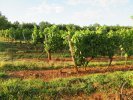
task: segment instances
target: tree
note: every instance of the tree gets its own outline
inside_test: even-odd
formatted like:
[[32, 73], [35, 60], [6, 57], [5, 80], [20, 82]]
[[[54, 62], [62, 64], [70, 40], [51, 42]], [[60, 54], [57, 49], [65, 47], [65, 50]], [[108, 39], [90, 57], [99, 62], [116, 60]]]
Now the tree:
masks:
[[76, 29], [76, 27], [72, 24], [66, 26], [67, 30], [66, 34], [64, 34], [65, 39], [64, 37], [65, 41], [67, 41], [68, 42], [69, 48], [71, 54], [72, 60], [73, 61], [76, 72], [78, 72], [78, 66], [76, 58], [75, 53], [74, 43], [73, 43], [72, 39], [75, 33]]
[[20, 28], [21, 25], [20, 24], [17, 20], [16, 22], [12, 23], [12, 27], [16, 29], [19, 28]]
[[11, 39], [12, 43], [15, 38], [15, 29], [11, 27], [9, 30], [9, 38]]
[[72, 37], [71, 38], [71, 34], [72, 33], [68, 32], [68, 38], [69, 48], [71, 55], [73, 63], [74, 61], [74, 65], [76, 72], [78, 72], [78, 68], [77, 65], [78, 67], [77, 63], [75, 53], [74, 45], [71, 39]]
[[5, 16], [0, 13], [0, 31], [2, 29], [6, 29], [10, 27], [11, 23], [9, 22]]
[[44, 43], [44, 47], [46, 52], [48, 56], [48, 60], [51, 60], [51, 53], [56, 51], [64, 49], [63, 48], [63, 37], [62, 39], [61, 34], [57, 26], [55, 25], [52, 26], [48, 28], [45, 28], [44, 31], [45, 38]]
[[23, 38], [26, 42], [27, 41], [31, 40], [31, 36], [32, 30], [28, 29], [29, 28], [24, 28], [22, 31]]
[[39, 34], [38, 30], [37, 25], [34, 25], [34, 27], [32, 35], [32, 39], [34, 44], [36, 44], [37, 43], [39, 38]]
[[121, 38], [122, 36], [122, 40], [121, 49], [124, 51], [125, 55], [125, 67], [126, 65], [126, 64], [129, 56], [130, 57], [132, 54], [133, 56], [133, 29], [128, 30], [130, 29], [126, 30], [128, 29], [123, 29], [119, 31], [120, 33]]
[[98, 50], [98, 55], [104, 56], [108, 56], [109, 58], [109, 62], [108, 66], [110, 66], [112, 62], [114, 54], [116, 53], [119, 48], [121, 42], [121, 38], [120, 38], [119, 34], [118, 34], [115, 32], [107, 28], [109, 27], [106, 26], [101, 26], [103, 27], [99, 27], [96, 32], [98, 35], [98, 40], [97, 38], [98, 44], [96, 45], [100, 45], [99, 46], [97, 50]]
[[39, 39], [40, 37], [39, 42], [43, 43], [45, 38], [44, 31], [45, 28], [51, 27], [51, 24], [47, 22], [43, 22], [43, 21], [39, 23]]
[[92, 55], [89, 53], [92, 53], [90, 49], [89, 50], [90, 46], [90, 38], [89, 40], [90, 32], [92, 31], [87, 30], [85, 31], [76, 31], [72, 38], [73, 48], [73, 53], [76, 67], [77, 66], [84, 66], [86, 71], [86, 66], [88, 65], [89, 61], [85, 60], [88, 59], [86, 58]]

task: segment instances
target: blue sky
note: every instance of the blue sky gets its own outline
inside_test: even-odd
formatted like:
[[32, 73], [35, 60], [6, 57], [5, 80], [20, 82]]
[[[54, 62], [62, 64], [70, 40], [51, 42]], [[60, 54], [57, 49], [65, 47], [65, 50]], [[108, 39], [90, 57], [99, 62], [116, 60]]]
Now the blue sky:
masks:
[[67, 24], [71, 23], [83, 26], [84, 25], [88, 25], [96, 23], [98, 23], [102, 25], [106, 24], [107, 25], [118, 25], [116, 24], [123, 25], [128, 25], [133, 26], [133, 20], [129, 17], [133, 15], [133, 0], [0, 0], [0, 10], [10, 21], [15, 22], [13, 21], [26, 22], [34, 22], [38, 23], [42, 21], [47, 21], [51, 23], [62, 24]]

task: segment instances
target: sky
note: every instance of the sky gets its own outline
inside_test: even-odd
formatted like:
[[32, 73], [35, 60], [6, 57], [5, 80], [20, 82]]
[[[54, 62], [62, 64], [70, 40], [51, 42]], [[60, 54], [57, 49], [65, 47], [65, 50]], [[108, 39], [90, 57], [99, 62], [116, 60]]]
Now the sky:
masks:
[[98, 23], [102, 25], [116, 25], [133, 26], [133, 21], [131, 18], [131, 17], [133, 14], [133, 0], [0, 0], [0, 9], [1, 13], [7, 17], [9, 21], [13, 22], [17, 21], [22, 22], [34, 22], [38, 23], [42, 21], [47, 21], [51, 23], [60, 24], [74, 24], [83, 26], [93, 24]]

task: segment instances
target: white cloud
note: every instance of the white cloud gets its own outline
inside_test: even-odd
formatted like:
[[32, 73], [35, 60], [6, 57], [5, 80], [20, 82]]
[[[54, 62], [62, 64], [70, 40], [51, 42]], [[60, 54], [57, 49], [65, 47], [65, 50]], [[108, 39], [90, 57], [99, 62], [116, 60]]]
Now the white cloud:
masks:
[[89, 5], [98, 6], [104, 7], [108, 6], [112, 6], [121, 5], [125, 4], [129, 2], [129, 0], [68, 0], [67, 4], [72, 5], [86, 4], [88, 5], [89, 3]]
[[65, 8], [60, 5], [52, 4], [50, 4], [45, 1], [46, 2], [44, 2], [39, 5], [35, 7], [29, 8], [30, 12], [38, 13], [43, 14], [57, 13], [61, 13], [64, 9]]
[[29, 8], [27, 8], [27, 10], [25, 14], [24, 13], [24, 18], [23, 19], [29, 22], [36, 22], [45, 21], [49, 21], [50, 23], [51, 19], [54, 19], [53, 16], [58, 15], [59, 15], [64, 11], [64, 7], [60, 4], [50, 3], [46, 1], [48, 0], [44, 0], [43, 2], [38, 5], [33, 6]]
[[68, 0], [67, 2], [68, 3], [66, 4], [73, 5], [86, 4], [87, 2], [87, 4], [91, 2], [91, 0]]
[[102, 16], [100, 11], [89, 11], [85, 10], [87, 11], [77, 12], [75, 12], [72, 16], [71, 14], [71, 19], [70, 19], [72, 23], [74, 23], [80, 25], [85, 25], [90, 23], [94, 24], [93, 23], [99, 22], [98, 21], [103, 19], [103, 16]]
[[101, 16], [99, 11], [85, 11], [83, 12], [78, 12], [74, 13], [73, 17], [74, 17], [75, 20], [81, 20], [88, 21], [94, 19], [92, 20], [97, 20], [101, 18], [103, 16]]
[[123, 5], [129, 2], [129, 0], [95, 0], [102, 6], [114, 6]]
[[74, 23], [81, 25], [87, 25], [96, 23], [105, 24], [105, 22], [107, 22], [111, 24], [111, 22], [112, 24], [114, 20], [117, 20], [115, 19], [119, 16], [119, 12], [117, 15], [117, 11], [115, 12], [110, 12], [110, 10], [105, 10], [103, 11], [102, 9], [98, 9], [92, 10], [87, 9], [84, 11], [79, 11], [75, 12], [72, 16], [71, 14], [71, 19], [70, 20]]
[[77, 5], [83, 2], [81, 1], [83, 0], [68, 0], [67, 4], [72, 5]]

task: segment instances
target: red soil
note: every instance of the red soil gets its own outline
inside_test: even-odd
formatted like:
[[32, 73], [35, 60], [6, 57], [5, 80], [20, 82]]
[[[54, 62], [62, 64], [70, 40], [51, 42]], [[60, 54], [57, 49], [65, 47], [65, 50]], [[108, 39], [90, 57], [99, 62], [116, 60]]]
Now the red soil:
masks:
[[123, 66], [117, 66], [103, 67], [91, 68], [87, 68], [85, 72], [84, 68], [79, 68], [79, 72], [77, 74], [74, 69], [74, 68], [61, 69], [55, 70], [42, 70], [32, 71], [28, 70], [20, 71], [12, 71], [8, 72], [10, 76], [11, 75], [13, 77], [18, 77], [23, 79], [32, 78], [39, 78], [45, 80], [43, 81], [48, 81], [52, 80], [56, 78], [64, 78], [71, 77], [75, 76], [73, 77], [78, 77], [91, 74], [98, 73], [114, 72], [115, 71], [126, 71], [133, 70], [133, 65], [129, 65], [125, 67]]

